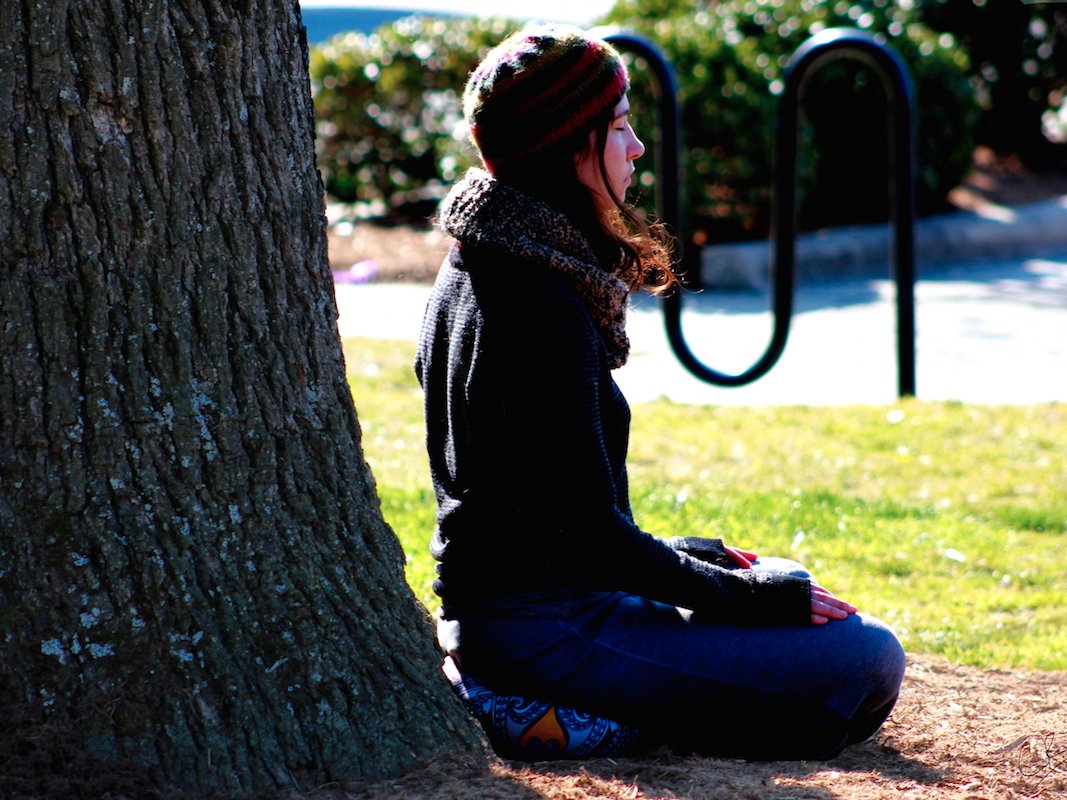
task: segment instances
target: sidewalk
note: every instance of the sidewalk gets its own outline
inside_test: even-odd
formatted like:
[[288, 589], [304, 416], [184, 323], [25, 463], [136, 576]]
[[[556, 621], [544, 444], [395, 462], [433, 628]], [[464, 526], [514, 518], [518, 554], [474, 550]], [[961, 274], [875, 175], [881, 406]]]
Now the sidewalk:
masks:
[[[1067, 195], [1054, 201], [1004, 210], [1001, 221], [964, 214], [920, 222], [916, 232], [918, 282], [916, 286], [916, 394], [919, 399], [1016, 404], [1067, 400]], [[894, 290], [885, 253], [880, 270], [862, 266], [834, 279], [805, 272], [801, 262], [811, 257], [798, 248], [799, 275], [790, 337], [781, 359], [765, 377], [744, 387], [719, 388], [693, 377], [676, 359], [667, 340], [660, 301], [646, 296], [637, 297], [628, 322], [632, 351], [629, 363], [614, 374], [631, 403], [663, 396], [678, 402], [729, 405], [829, 405], [893, 403], [897, 396]], [[751, 289], [713, 289], [683, 297], [682, 329], [692, 351], [708, 366], [720, 372], [741, 373], [763, 353], [772, 325], [766, 291]], [[337, 285], [340, 335], [416, 340], [429, 286], [410, 284]], [[855, 229], [821, 235], [819, 246], [844, 253], [864, 246]]]

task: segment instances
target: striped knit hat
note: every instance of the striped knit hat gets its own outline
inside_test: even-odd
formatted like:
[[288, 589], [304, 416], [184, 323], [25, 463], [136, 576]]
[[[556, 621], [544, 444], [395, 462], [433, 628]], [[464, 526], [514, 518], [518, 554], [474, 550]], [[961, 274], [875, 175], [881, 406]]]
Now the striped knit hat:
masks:
[[565, 25], [544, 25], [527, 28], [511, 35], [490, 51], [469, 78], [464, 94], [464, 114], [470, 128], [471, 138], [490, 172], [509, 162], [543, 153], [610, 113], [628, 89], [628, 75], [618, 52], [604, 41], [592, 38], [578, 28]]

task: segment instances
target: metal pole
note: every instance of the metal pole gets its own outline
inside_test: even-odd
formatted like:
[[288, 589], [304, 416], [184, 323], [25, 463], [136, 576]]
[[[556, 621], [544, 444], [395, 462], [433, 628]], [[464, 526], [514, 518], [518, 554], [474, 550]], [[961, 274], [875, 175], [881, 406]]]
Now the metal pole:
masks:
[[[790, 181], [777, 184], [775, 194], [776, 214], [789, 219], [788, 236], [777, 234], [777, 250], [779, 261], [784, 257], [792, 271], [795, 260], [795, 197], [796, 119], [799, 114], [798, 97], [806, 78], [831, 59], [849, 57], [862, 61], [878, 74], [886, 91], [891, 127], [891, 166], [890, 181], [892, 238], [890, 252], [896, 289], [896, 335], [898, 370], [898, 397], [914, 396], [916, 392], [915, 321], [914, 175], [915, 171], [914, 126], [914, 87], [906, 65], [896, 51], [877, 37], [861, 29], [836, 28], [825, 30], [811, 37], [797, 49], [786, 68], [788, 86], [783, 101], [783, 115], [792, 121], [787, 133], [784, 126], [779, 129], [779, 151], [792, 147], [781, 156], [789, 160], [777, 162], [780, 176], [783, 164], [788, 164]], [[781, 142], [787, 136], [792, 144]]]

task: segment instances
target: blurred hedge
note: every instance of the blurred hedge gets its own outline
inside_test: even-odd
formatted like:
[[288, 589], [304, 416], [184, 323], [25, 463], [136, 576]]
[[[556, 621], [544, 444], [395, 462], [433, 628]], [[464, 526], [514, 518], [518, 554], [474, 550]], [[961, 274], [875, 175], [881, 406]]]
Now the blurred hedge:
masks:
[[[609, 16], [610, 23], [643, 34], [656, 42], [674, 63], [682, 109], [683, 169], [687, 182], [687, 238], [698, 244], [767, 236], [774, 156], [774, 118], [783, 85], [783, 70], [791, 54], [811, 35], [827, 28], [850, 27], [871, 31], [895, 49], [908, 66], [916, 88], [917, 207], [921, 214], [943, 210], [946, 194], [960, 182], [970, 165], [973, 151], [971, 132], [978, 113], [967, 73], [967, 54], [947, 35], [938, 35], [921, 24], [905, 3], [724, 0], [720, 2], [681, 0], [620, 0]], [[888, 139], [885, 92], [874, 70], [854, 60], [831, 60], [811, 74], [804, 91], [800, 169], [800, 219], [804, 228], [882, 220], [888, 216]]]
[[[948, 34], [938, 34], [920, 24], [916, 12], [883, 0], [827, 3], [810, 0], [620, 0], [606, 21], [648, 37], [661, 48], [676, 70], [682, 113], [685, 237], [698, 244], [767, 236], [773, 163], [773, 129], [782, 69], [790, 54], [812, 34], [826, 27], [861, 27], [885, 37], [910, 66], [918, 92], [918, 195], [920, 212], [937, 210], [968, 168], [973, 147], [971, 132], [978, 112], [969, 81], [967, 55]], [[487, 49], [519, 24], [503, 20], [411, 17], [367, 35], [349, 34], [311, 52], [311, 74], [318, 124], [318, 156], [329, 196], [339, 201], [357, 203], [364, 215], [426, 217], [452, 180], [477, 158], [466, 141], [459, 99], [466, 76]], [[802, 225], [812, 227], [885, 218], [886, 201], [885, 99], [880, 83], [866, 67], [840, 60], [820, 69], [806, 90], [801, 209]], [[655, 130], [644, 67], [630, 58], [638, 132], [649, 143]], [[655, 189], [650, 156], [636, 186], [650, 203]]]
[[341, 35], [327, 44], [310, 50], [310, 71], [317, 122], [317, 157], [328, 195], [338, 201], [357, 204], [362, 215], [383, 217], [404, 216], [432, 207], [455, 178], [478, 158], [466, 141], [460, 100], [466, 76], [486, 51], [517, 25], [503, 20], [487, 21], [461, 17], [442, 19], [414, 16], [383, 26], [370, 35], [358, 32]]
[[1067, 166], [1067, 154], [1063, 143], [1067, 130], [1053, 131], [1060, 141], [1050, 141], [1043, 132], [1042, 117], [1055, 117], [1057, 110], [1067, 115], [1067, 4], [1060, 2], [1025, 2], [1021, 0], [920, 0], [921, 19], [932, 29], [951, 33], [970, 54], [972, 75], [982, 112], [975, 130], [975, 140], [999, 153], [1016, 156], [1024, 163], [1036, 167]]

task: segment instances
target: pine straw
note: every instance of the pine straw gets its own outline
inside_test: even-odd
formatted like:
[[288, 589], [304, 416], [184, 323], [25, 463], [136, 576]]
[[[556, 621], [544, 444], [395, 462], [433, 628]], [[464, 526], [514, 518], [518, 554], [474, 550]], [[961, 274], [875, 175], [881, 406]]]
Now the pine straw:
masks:
[[449, 798], [468, 800], [720, 800], [885, 800], [902, 798], [930, 800], [1051, 800], [1067, 796], [1067, 673], [984, 670], [957, 666], [933, 657], [912, 657], [900, 703], [876, 740], [849, 749], [831, 762], [749, 762], [677, 756], [663, 750], [645, 758], [525, 764], [495, 760], [485, 768], [463, 759], [435, 762], [400, 779], [363, 787], [351, 786], [308, 797], [317, 800], [413, 800]]

